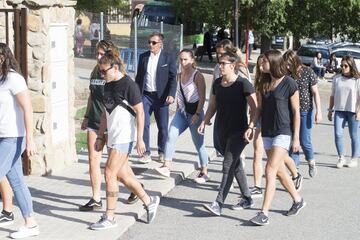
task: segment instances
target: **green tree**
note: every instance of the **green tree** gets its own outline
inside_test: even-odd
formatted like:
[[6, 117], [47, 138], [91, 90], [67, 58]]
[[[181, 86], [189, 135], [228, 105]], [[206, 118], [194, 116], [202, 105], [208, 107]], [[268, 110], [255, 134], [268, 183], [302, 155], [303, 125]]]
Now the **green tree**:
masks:
[[93, 12], [97, 13], [102, 12], [107, 12], [110, 7], [115, 8], [122, 10], [129, 10], [130, 8], [130, 1], [128, 0], [77, 0], [76, 10]]

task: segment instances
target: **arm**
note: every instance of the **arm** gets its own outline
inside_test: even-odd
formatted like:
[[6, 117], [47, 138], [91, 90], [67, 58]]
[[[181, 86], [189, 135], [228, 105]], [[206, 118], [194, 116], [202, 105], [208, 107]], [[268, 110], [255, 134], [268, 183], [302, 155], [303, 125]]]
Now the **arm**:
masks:
[[137, 136], [137, 140], [136, 147], [138, 155], [141, 156], [144, 154], [145, 150], [145, 144], [143, 140], [144, 122], [144, 110], [142, 102], [141, 102], [137, 104], [133, 106], [132, 106], [134, 110], [136, 113], [136, 118]]
[[176, 79], [177, 71], [176, 62], [173, 56], [170, 55], [169, 58], [169, 73], [168, 78], [169, 90], [169, 94], [166, 99], [166, 102], [169, 104], [173, 103], [175, 97], [177, 85]]
[[36, 154], [36, 150], [35, 145], [33, 138], [33, 111], [30, 98], [27, 90], [19, 92], [14, 96], [16, 96], [16, 100], [23, 112], [24, 116], [24, 121], [26, 132], [26, 152], [27, 156], [31, 156], [35, 154]]
[[107, 127], [107, 123], [105, 109], [101, 116], [100, 120], [100, 124], [98, 132], [98, 135], [96, 139], [95, 146], [95, 150], [98, 151], [102, 151], [103, 147], [104, 147], [105, 139], [105, 134], [104, 134]]
[[249, 142], [250, 141], [252, 140], [255, 130], [256, 122], [258, 118], [259, 112], [257, 105], [257, 100], [256, 93], [252, 93], [252, 94], [247, 97], [246, 97], [248, 105], [249, 105], [250, 109], [249, 114], [250, 112], [250, 119], [249, 123], [248, 128], [245, 132], [244, 136], [245, 140]]
[[88, 118], [91, 106], [91, 96], [88, 97], [88, 98], [86, 110], [85, 114], [83, 118], [83, 120], [81, 126], [81, 130], [86, 130], [88, 126]]
[[216, 97], [213, 93], [212, 95], [211, 93], [210, 100], [204, 119], [200, 125], [198, 129], [199, 134], [204, 134], [205, 124], [208, 125], [210, 125], [210, 121], [212, 117], [213, 117], [216, 112]]
[[199, 119], [199, 115], [201, 112], [204, 106], [205, 101], [206, 89], [205, 81], [204, 77], [201, 73], [197, 73], [199, 74], [196, 74], [195, 82], [198, 92], [199, 96], [199, 100], [196, 112], [192, 117], [192, 124], [196, 124]]
[[293, 114], [293, 139], [292, 148], [293, 152], [298, 152], [300, 148], [299, 136], [300, 128], [300, 112], [299, 95], [299, 91], [296, 91], [290, 98], [291, 105], [291, 109]]
[[317, 85], [313, 85], [311, 88], [312, 93], [314, 97], [314, 100], [316, 108], [315, 119], [315, 123], [319, 123], [322, 119], [321, 106], [320, 101], [320, 97]]
[[322, 66], [318, 64], [317, 58], [315, 56], [313, 60], [313, 65], [318, 68], [322, 68]]

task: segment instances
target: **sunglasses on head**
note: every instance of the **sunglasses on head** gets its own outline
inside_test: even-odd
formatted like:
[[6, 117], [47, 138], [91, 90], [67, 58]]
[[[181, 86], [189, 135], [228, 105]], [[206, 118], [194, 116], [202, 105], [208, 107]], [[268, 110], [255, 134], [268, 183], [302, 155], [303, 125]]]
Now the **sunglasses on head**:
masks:
[[148, 41], [148, 44], [152, 45], [156, 45], [157, 44], [161, 42], [152, 41]]

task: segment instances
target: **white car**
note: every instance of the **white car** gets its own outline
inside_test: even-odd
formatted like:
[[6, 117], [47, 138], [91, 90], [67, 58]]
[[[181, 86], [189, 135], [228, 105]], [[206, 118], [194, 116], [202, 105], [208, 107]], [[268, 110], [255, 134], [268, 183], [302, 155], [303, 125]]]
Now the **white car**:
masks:
[[336, 57], [340, 66], [341, 63], [341, 60], [344, 56], [349, 55], [353, 57], [354, 59], [358, 70], [360, 71], [360, 48], [355, 48], [346, 47], [342, 48], [338, 48], [333, 50], [332, 53], [335, 53]]

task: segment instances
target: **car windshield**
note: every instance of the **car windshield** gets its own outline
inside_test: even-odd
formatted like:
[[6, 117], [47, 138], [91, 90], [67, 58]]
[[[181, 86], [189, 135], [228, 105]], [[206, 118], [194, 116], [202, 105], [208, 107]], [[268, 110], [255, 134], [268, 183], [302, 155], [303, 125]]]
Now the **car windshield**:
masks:
[[360, 52], [346, 51], [336, 51], [335, 54], [337, 58], [341, 58], [347, 55], [349, 55], [353, 57], [355, 59], [360, 59]]
[[322, 54], [322, 58], [327, 59], [329, 58], [329, 51], [327, 49], [323, 49], [311, 47], [300, 47], [300, 48], [297, 53], [299, 56], [314, 57], [315, 57], [316, 53], [319, 52]]

